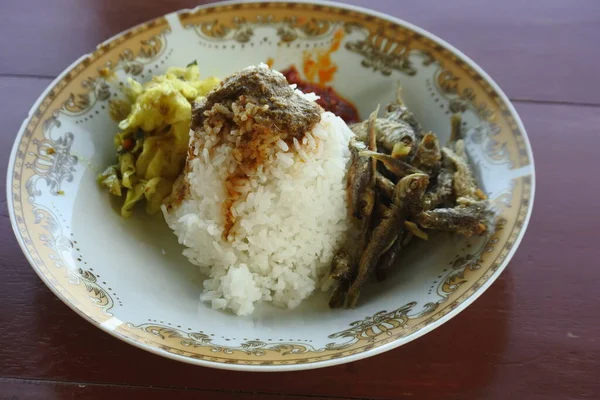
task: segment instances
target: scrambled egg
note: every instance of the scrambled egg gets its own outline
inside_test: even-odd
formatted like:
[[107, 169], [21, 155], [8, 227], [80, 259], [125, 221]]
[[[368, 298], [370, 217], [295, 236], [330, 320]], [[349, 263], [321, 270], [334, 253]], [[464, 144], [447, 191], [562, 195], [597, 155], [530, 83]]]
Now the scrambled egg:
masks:
[[98, 177], [98, 181], [107, 188], [111, 194], [122, 197], [125, 192], [125, 200], [120, 212], [123, 217], [131, 217], [134, 204], [146, 198], [146, 211], [152, 214], [159, 211], [164, 199], [170, 194], [174, 181], [181, 173], [185, 164], [189, 139], [189, 127], [191, 119], [191, 103], [204, 96], [219, 83], [219, 79], [213, 77], [201, 80], [197, 64], [194, 63], [185, 68], [169, 68], [164, 75], [154, 76], [150, 82], [142, 84], [130, 78], [125, 93], [125, 99], [111, 101], [109, 109], [111, 117], [119, 122], [119, 131], [114, 140], [118, 155], [118, 163], [109, 167]]

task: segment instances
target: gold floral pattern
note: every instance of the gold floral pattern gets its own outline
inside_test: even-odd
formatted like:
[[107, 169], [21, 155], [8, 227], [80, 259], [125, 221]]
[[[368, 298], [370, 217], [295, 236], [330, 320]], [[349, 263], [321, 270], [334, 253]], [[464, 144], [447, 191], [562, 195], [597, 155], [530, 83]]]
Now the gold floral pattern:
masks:
[[380, 311], [368, 317], [363, 320], [350, 323], [350, 328], [327, 336], [332, 339], [343, 338], [350, 338], [350, 341], [341, 344], [333, 343], [328, 344], [326, 348], [339, 350], [354, 344], [359, 341], [365, 341], [370, 343], [374, 342], [377, 337], [383, 334], [390, 336], [398, 328], [405, 328], [409, 319], [408, 314], [416, 305], [416, 302], [412, 302], [390, 312], [385, 311]]
[[31, 199], [42, 194], [37, 184], [41, 180], [45, 182], [50, 193], [54, 195], [58, 195], [62, 193], [61, 186], [63, 181], [69, 182], [73, 180], [73, 175], [78, 158], [70, 153], [70, 148], [73, 142], [74, 138], [73, 134], [69, 132], [54, 141], [48, 137], [41, 140], [34, 138], [31, 145], [35, 146], [35, 151], [28, 152], [33, 158], [32, 162], [26, 162], [25, 167], [33, 170], [35, 174], [29, 179], [26, 185], [28, 193]]
[[438, 71], [435, 82], [436, 82], [437, 86], [450, 102], [450, 110], [454, 112], [460, 112], [465, 110], [469, 107], [472, 107], [482, 120], [490, 122], [493, 121], [495, 116], [489, 105], [483, 102], [478, 102], [474, 90], [468, 87], [460, 88], [460, 79], [451, 71], [442, 68]]
[[346, 30], [351, 32], [357, 29], [361, 30], [366, 38], [346, 43], [346, 48], [350, 51], [360, 54], [363, 58], [361, 64], [365, 67], [381, 72], [383, 75], [388, 76], [395, 70], [402, 72], [408, 75], [414, 75], [418, 72], [414, 67], [409, 57], [411, 51], [409, 38], [394, 40], [385, 36], [382, 28], [379, 28], [375, 31], [371, 31], [358, 24], [346, 24]]
[[96, 277], [92, 272], [78, 268], [71, 267], [73, 263], [65, 258], [65, 254], [69, 254], [73, 247], [73, 243], [64, 232], [59, 220], [52, 211], [43, 206], [38, 205], [31, 201], [34, 207], [35, 224], [41, 225], [45, 232], [39, 236], [39, 241], [49, 248], [51, 252], [49, 257], [54, 267], [66, 271], [69, 283], [73, 285], [78, 285], [82, 284], [87, 292], [88, 299], [106, 315], [111, 316], [110, 309], [114, 306], [114, 302], [111, 296], [98, 283]]
[[170, 30], [166, 29], [160, 33], [139, 41], [139, 47], [136, 53], [129, 48], [125, 48], [118, 56], [117, 60], [108, 59], [101, 65], [96, 68], [96, 75], [82, 80], [81, 84], [82, 92], [70, 93], [61, 111], [68, 115], [74, 116], [83, 114], [93, 107], [98, 102], [105, 102], [110, 99], [111, 94], [109, 82], [115, 79], [115, 75], [120, 69], [126, 74], [133, 76], [138, 76], [143, 72], [144, 66], [160, 56], [166, 47], [166, 38]]
[[31, 177], [27, 180], [25, 185], [28, 195], [28, 200], [31, 205], [35, 224], [40, 226], [45, 230], [38, 238], [45, 246], [51, 250], [49, 257], [54, 267], [66, 270], [70, 283], [76, 285], [83, 284], [89, 295], [89, 299], [107, 315], [114, 304], [112, 299], [103, 288], [99, 286], [95, 275], [89, 271], [73, 267], [71, 262], [63, 256], [69, 253], [74, 246], [72, 242], [66, 234], [59, 220], [51, 209], [45, 205], [40, 204], [36, 199], [42, 195], [41, 181], [47, 185], [45, 191], [54, 196], [60, 196], [65, 195], [60, 186], [63, 181], [70, 182], [74, 179], [75, 168], [78, 163], [78, 157], [71, 154], [71, 149], [74, 139], [73, 133], [69, 132], [53, 140], [53, 130], [61, 124], [55, 113], [42, 124], [43, 139], [33, 138], [31, 142], [36, 149], [27, 153], [33, 157], [33, 162], [24, 163], [24, 168], [33, 170]]
[[325, 349], [318, 350], [307, 344], [293, 343], [268, 343], [258, 340], [250, 340], [242, 342], [239, 346], [226, 346], [215, 344], [211, 336], [202, 332], [196, 332], [186, 333], [181, 330], [174, 328], [156, 324], [145, 324], [137, 326], [129, 324], [129, 326], [134, 328], [139, 329], [158, 337], [167, 342], [174, 342], [186, 348], [194, 348], [205, 347], [209, 348], [212, 353], [222, 353], [226, 355], [234, 355], [237, 353], [242, 353], [246, 355], [260, 357], [264, 356], [269, 352], [276, 352], [283, 356], [294, 355], [311, 352], [321, 352]]
[[272, 15], [258, 15], [252, 20], [245, 17], [234, 16], [231, 20], [216, 19], [196, 24], [188, 24], [184, 26], [188, 29], [193, 29], [201, 38], [215, 41], [233, 40], [240, 43], [248, 43], [254, 36], [257, 27], [268, 27], [276, 30], [278, 36], [281, 42], [286, 43], [290, 43], [298, 39], [321, 39], [331, 36], [339, 24], [326, 20], [306, 19], [293, 16], [285, 16], [280, 22]]

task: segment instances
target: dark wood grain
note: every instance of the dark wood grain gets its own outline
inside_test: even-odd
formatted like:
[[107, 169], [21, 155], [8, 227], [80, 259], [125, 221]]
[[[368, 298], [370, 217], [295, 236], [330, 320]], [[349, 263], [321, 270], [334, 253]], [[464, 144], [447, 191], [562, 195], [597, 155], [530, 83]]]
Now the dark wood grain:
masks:
[[291, 373], [264, 374], [221, 371], [187, 365], [155, 356], [112, 338], [77, 316], [46, 288], [27, 263], [14, 238], [7, 215], [5, 193], [6, 164], [15, 135], [30, 106], [54, 76], [82, 53], [92, 50], [97, 43], [127, 27], [172, 10], [200, 3], [182, 0], [168, 2], [83, 0], [35, 0], [28, 2], [0, 2], [0, 227], [0, 399], [210, 398], [217, 399], [283, 398], [287, 399], [325, 398], [424, 399], [600, 399], [600, 321], [598, 317], [600, 273], [595, 232], [600, 221], [600, 182], [594, 160], [600, 144], [600, 107], [535, 103], [539, 101], [600, 104], [600, 81], [596, 78], [600, 52], [600, 2], [593, 0], [478, 1], [422, 1], [352, 0], [354, 4], [367, 5], [415, 23], [447, 39], [477, 61], [513, 98], [529, 100], [515, 104], [526, 126], [533, 146], [538, 178], [534, 213], [526, 237], [505, 273], [481, 298], [451, 321], [422, 338], [403, 347], [366, 360], [320, 370]]
[[[389, 399], [397, 398], [504, 399], [509, 391], [518, 398], [535, 399], [595, 398], [600, 391], [598, 379], [600, 352], [598, 315], [600, 270], [597, 262], [594, 232], [600, 213], [600, 204], [590, 201], [600, 190], [600, 181], [592, 179], [595, 170], [588, 165], [600, 143], [600, 108], [516, 103], [517, 107], [528, 129], [535, 151], [538, 181], [536, 206], [529, 230], [519, 251], [499, 280], [470, 307], [448, 323], [417, 341], [374, 358], [326, 369], [293, 373], [263, 374], [214, 370], [182, 364], [147, 353], [114, 339], [87, 323], [69, 309], [44, 286], [21, 254], [6, 217], [0, 215], [0, 247], [2, 251], [0, 274], [0, 338], [0, 376], [7, 377], [88, 383], [210, 390]], [[0, 156], [6, 158], [15, 133], [30, 104], [48, 81], [32, 79], [0, 78], [1, 117], [7, 133], [0, 136]]]
[[[294, 396], [283, 395], [277, 394], [273, 395], [261, 393], [243, 393], [165, 388], [96, 384], [90, 384], [86, 382], [74, 382], [70, 383], [51, 381], [38, 381], [15, 379], [0, 379], [0, 400], [47, 400], [58, 399], [62, 400], [101, 399], [109, 399], [113, 400], [128, 399], [160, 400], [169, 399], [185, 400], [198, 399], [225, 400], [277, 400], [314, 400], [314, 397]], [[333, 400], [344, 399], [338, 397], [328, 398]]]
[[[511, 97], [519, 99], [571, 102], [600, 103], [600, 83], [597, 66], [600, 61], [599, 31], [600, 21], [600, 3], [596, 0], [503, 0], [452, 0], [395, 1], [391, 0], [351, 0], [343, 3], [363, 6], [395, 16], [422, 27], [443, 38], [471, 57], [485, 69]], [[142, 0], [30, 0], [26, 1], [3, 1], [0, 5], [0, 50], [0, 74], [7, 74], [55, 76], [78, 57], [93, 50], [97, 44], [131, 26], [172, 11], [208, 3], [204, 0], [179, 0], [150, 2]]]

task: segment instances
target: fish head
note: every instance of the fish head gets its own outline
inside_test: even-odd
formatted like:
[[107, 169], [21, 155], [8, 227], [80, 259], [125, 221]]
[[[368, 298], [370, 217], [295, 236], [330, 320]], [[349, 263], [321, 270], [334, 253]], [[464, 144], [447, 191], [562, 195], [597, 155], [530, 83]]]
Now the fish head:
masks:
[[429, 183], [429, 175], [422, 173], [414, 173], [403, 178], [402, 181], [406, 180], [405, 187], [406, 195], [409, 196], [415, 195], [419, 197], [423, 195]]
[[416, 198], [420, 198], [424, 194], [429, 182], [429, 176], [423, 173], [413, 173], [402, 178], [396, 185], [393, 202], [396, 204], [400, 204], [407, 199], [411, 201]]
[[422, 143], [423, 148], [426, 150], [431, 152], [436, 151], [440, 151], [440, 148], [439, 141], [434, 133], [429, 132], [423, 136]]

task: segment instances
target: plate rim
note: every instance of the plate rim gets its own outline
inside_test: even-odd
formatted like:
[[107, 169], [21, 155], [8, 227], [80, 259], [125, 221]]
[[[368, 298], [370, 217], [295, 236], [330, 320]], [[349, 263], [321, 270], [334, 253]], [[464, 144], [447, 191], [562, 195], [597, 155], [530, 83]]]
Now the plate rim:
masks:
[[14, 211], [14, 203], [11, 195], [13, 180], [12, 175], [18, 149], [24, 134], [25, 128], [35, 111], [46, 96], [74, 67], [92, 53], [87, 53], [82, 55], [63, 69], [61, 73], [51, 81], [30, 108], [15, 137], [8, 162], [6, 180], [6, 188], [7, 206], [12, 229], [21, 250], [31, 267], [45, 284], [60, 300], [84, 319], [112, 336], [136, 347], [160, 356], [194, 365], [226, 370], [264, 372], [295, 371], [321, 368], [348, 363], [377, 355], [407, 344], [444, 324], [464, 310], [482, 295], [496, 280], [505, 269], [519, 247], [527, 230], [533, 209], [536, 183], [535, 164], [529, 137], [521, 119], [510, 99], [493, 79], [473, 60], [454, 46], [430, 32], [400, 18], [363, 7], [332, 1], [304, 0], [228, 0], [182, 9], [155, 17], [120, 32], [103, 41], [96, 46], [97, 49], [140, 27], [162, 18], [176, 17], [181, 13], [222, 6], [247, 3], [296, 3], [328, 6], [357, 12], [397, 24], [420, 34], [437, 43], [452, 53], [471, 67], [492, 87], [498, 96], [507, 107], [522, 136], [530, 163], [530, 196], [527, 206], [527, 211], [520, 231], [508, 253], [497, 269], [476, 291], [443, 316], [415, 332], [386, 344], [354, 354], [326, 360], [298, 364], [260, 365], [233, 364], [192, 358], [175, 354], [141, 343], [105, 326], [86, 315], [60, 293], [35, 265], [31, 255], [26, 249], [23, 239], [19, 232]]

